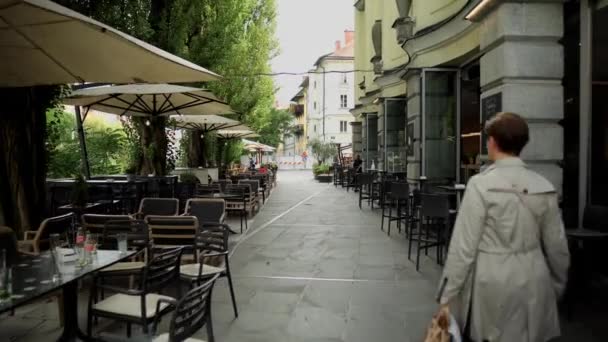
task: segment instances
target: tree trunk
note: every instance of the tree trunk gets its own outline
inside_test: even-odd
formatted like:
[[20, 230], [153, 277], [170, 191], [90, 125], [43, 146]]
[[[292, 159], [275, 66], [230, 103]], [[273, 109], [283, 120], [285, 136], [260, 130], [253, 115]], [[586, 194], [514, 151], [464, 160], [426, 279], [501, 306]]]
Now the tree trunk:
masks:
[[[142, 152], [137, 166], [138, 174], [143, 175], [153, 174], [156, 175], [166, 175], [167, 171], [167, 148], [168, 142], [165, 130], [167, 119], [164, 117], [138, 118], [134, 119], [139, 122], [138, 126], [140, 130], [140, 141]], [[150, 124], [146, 125], [148, 119]]]
[[200, 136], [204, 133], [199, 130], [194, 130], [189, 132], [190, 136], [188, 152], [188, 167], [194, 168], [201, 167], [205, 167], [205, 148], [204, 139]]
[[45, 213], [46, 181], [47, 162], [45, 146], [46, 126], [46, 112], [60, 92], [58, 87], [28, 87], [26, 88], [5, 88], [0, 91], [0, 144], [1, 148], [0, 153], [0, 222], [11, 227], [17, 231], [19, 237], [21, 232], [27, 229], [36, 229]]

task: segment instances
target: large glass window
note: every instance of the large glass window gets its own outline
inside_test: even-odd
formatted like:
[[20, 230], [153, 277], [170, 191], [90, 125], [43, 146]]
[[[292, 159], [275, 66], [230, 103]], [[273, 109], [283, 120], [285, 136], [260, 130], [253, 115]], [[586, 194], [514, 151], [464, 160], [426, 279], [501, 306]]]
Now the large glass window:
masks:
[[405, 134], [406, 112], [406, 100], [398, 98], [387, 98], [384, 103], [385, 107], [384, 110], [386, 123], [385, 127], [385, 163], [386, 167], [384, 169], [391, 172], [400, 172], [405, 171], [406, 161]]
[[456, 167], [459, 160], [459, 152], [457, 148], [459, 140], [459, 114], [459, 92], [458, 88], [459, 72], [454, 70], [431, 69], [423, 71], [423, 123], [422, 127], [423, 139], [423, 164], [422, 175], [427, 177], [429, 181], [442, 183], [447, 182], [454, 182], [457, 178], [459, 171]]
[[592, 73], [592, 108], [591, 143], [591, 181], [590, 192], [592, 204], [603, 205], [608, 205], [608, 179], [605, 174], [608, 174], [608, 100], [608, 65], [606, 62], [608, 59], [608, 7], [601, 7], [594, 11], [592, 19], [592, 32], [593, 36], [592, 47], [593, 58]]
[[461, 139], [460, 148], [460, 178], [459, 182], [465, 184], [471, 176], [479, 172], [479, 156], [481, 149], [480, 98], [480, 64], [477, 62], [461, 70], [461, 106], [460, 135]]

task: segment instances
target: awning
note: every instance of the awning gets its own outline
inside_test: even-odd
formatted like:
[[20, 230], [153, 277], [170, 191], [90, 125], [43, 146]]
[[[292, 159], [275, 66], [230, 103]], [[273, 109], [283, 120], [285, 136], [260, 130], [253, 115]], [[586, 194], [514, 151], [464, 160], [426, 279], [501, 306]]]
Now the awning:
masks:
[[199, 82], [217, 80], [220, 76], [208, 70], [83, 15], [47, 0], [0, 0], [0, 87], [14, 87], [91, 82], [116, 83], [152, 83], [169, 82], [174, 83]]

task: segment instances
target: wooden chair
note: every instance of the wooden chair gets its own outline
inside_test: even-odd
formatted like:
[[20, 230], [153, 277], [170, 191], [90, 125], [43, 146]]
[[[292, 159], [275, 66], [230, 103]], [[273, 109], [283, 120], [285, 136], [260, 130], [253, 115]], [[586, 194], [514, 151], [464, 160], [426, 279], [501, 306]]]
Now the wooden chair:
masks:
[[199, 227], [207, 223], [222, 223], [225, 221], [226, 213], [226, 204], [224, 199], [189, 199], [186, 203], [186, 207], [183, 215], [194, 216], [198, 219]]
[[67, 232], [72, 228], [75, 217], [76, 216], [72, 213], [61, 215], [45, 219], [40, 225], [38, 229], [34, 231], [24, 231], [24, 241], [18, 241], [18, 248], [21, 253], [32, 255], [39, 255], [43, 248], [48, 250], [49, 238], [50, 234], [59, 234], [67, 238]]
[[103, 234], [106, 223], [110, 221], [128, 221], [132, 219], [132, 217], [128, 215], [117, 215], [95, 214], [84, 214], [81, 218], [82, 225], [85, 230], [90, 232], [99, 234]]
[[153, 247], [157, 249], [164, 249], [178, 247], [184, 247], [183, 253], [188, 255], [193, 258], [193, 252], [192, 248], [195, 237], [199, 227], [199, 222], [196, 216], [163, 216], [149, 215], [144, 219], [148, 226]]

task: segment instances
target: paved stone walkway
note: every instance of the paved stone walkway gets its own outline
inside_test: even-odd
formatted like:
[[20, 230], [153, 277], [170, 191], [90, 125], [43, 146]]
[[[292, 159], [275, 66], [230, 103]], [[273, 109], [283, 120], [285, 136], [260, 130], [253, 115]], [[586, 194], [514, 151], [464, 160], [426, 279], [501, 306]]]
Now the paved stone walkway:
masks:
[[[420, 272], [415, 271], [414, 264], [407, 259], [407, 242], [395, 229], [390, 237], [380, 230], [380, 211], [364, 206], [360, 211], [357, 205], [357, 194], [335, 186], [315, 182], [310, 171], [284, 171], [279, 173], [279, 184], [261, 210], [250, 223], [250, 229], [246, 234], [233, 236], [231, 261], [240, 316], [234, 319], [226, 280], [219, 280], [214, 290], [212, 308], [216, 342], [301, 342], [358, 342], [383, 341], [420, 342], [435, 308], [434, 297], [441, 270], [431, 258], [424, 258]], [[0, 341], [53, 341], [59, 334], [56, 303], [52, 300], [45, 303], [37, 303], [18, 309], [14, 317], [0, 316]], [[558, 341], [605, 341], [600, 316], [584, 314], [584, 320], [567, 324], [563, 330], [569, 335]], [[124, 339], [125, 331], [121, 323], [102, 320], [96, 330]], [[85, 322], [87, 293], [83, 291], [80, 302], [81, 324]], [[168, 317], [163, 320], [160, 331], [168, 331]], [[196, 337], [204, 339], [206, 334], [202, 330]], [[134, 336], [133, 341], [143, 340]]]

